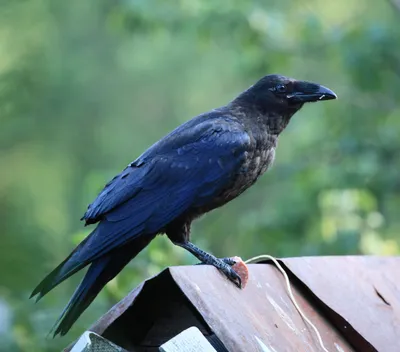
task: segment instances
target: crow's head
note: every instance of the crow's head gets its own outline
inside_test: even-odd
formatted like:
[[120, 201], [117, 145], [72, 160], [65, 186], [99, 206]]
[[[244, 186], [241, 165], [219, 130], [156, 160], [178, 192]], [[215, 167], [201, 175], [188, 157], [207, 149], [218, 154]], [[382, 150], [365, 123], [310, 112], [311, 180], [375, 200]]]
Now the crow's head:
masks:
[[280, 113], [285, 115], [286, 112], [292, 115], [303, 106], [304, 103], [335, 99], [337, 98], [336, 94], [329, 89], [318, 84], [305, 81], [300, 81], [280, 75], [267, 75], [261, 79], [247, 90], [240, 95], [237, 100], [244, 105], [251, 106], [260, 111], [267, 114], [272, 113]]

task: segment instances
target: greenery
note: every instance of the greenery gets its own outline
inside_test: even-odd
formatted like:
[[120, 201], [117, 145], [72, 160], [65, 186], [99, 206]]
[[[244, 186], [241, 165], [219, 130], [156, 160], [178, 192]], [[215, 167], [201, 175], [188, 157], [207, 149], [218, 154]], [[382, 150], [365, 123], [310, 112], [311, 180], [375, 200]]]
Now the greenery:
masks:
[[340, 100], [307, 106], [296, 115], [280, 140], [275, 165], [256, 185], [237, 200], [195, 222], [192, 239], [195, 243], [219, 256], [239, 255], [246, 258], [265, 253], [277, 256], [365, 254], [399, 254], [400, 162], [400, 12], [396, 1], [349, 0], [323, 1], [170, 0], [100, 0], [94, 1], [2, 0], [0, 15], [0, 338], [2, 351], [56, 351], [67, 345], [111, 306], [144, 279], [170, 265], [195, 263], [195, 259], [160, 236], [126, 268], [123, 273], [110, 283], [66, 337], [53, 340], [46, 336], [83, 274], [76, 275], [36, 304], [27, 298], [35, 285], [64, 258], [89, 231], [78, 219], [106, 182], [153, 143], [182, 122], [202, 112], [224, 104], [265, 74], [277, 73], [318, 82], [334, 90]]

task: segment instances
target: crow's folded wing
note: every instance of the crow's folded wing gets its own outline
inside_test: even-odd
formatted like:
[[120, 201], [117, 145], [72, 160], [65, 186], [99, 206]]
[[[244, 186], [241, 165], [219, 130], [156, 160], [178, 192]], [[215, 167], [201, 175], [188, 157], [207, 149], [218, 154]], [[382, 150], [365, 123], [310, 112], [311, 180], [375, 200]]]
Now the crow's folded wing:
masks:
[[90, 248], [91, 254], [97, 256], [117, 247], [139, 235], [152, 234], [159, 232], [169, 223], [189, 209], [207, 204], [225, 188], [229, 186], [242, 166], [246, 151], [250, 142], [250, 137], [238, 124], [222, 120], [217, 123], [213, 121], [204, 121], [200, 126], [196, 125], [194, 130], [182, 131], [178, 137], [170, 136], [171, 142], [165, 141], [161, 147], [151, 149], [129, 166], [109, 183], [105, 187], [94, 202], [90, 205], [83, 218], [88, 223], [100, 222], [97, 228], [83, 246]]

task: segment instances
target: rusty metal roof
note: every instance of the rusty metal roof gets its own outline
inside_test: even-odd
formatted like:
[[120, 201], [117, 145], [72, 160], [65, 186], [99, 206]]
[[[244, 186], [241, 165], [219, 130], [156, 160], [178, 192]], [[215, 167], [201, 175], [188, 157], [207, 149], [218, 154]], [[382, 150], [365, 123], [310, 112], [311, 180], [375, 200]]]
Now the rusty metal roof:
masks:
[[363, 344], [361, 336], [379, 351], [400, 351], [400, 257], [349, 256], [345, 257], [293, 258], [283, 261], [287, 267], [309, 290], [309, 294], [315, 295], [326, 307], [326, 315], [335, 325], [355, 346], [362, 346], [362, 351], [368, 351], [367, 346]]
[[[282, 275], [271, 262], [249, 265], [249, 281], [244, 290], [238, 290], [212, 267], [200, 266], [171, 267], [143, 283], [117, 304], [89, 329], [131, 351], [156, 351], [161, 344], [181, 331], [191, 326], [197, 326], [210, 342], [222, 344], [230, 351], [269, 351], [273, 352], [294, 351], [321, 351], [316, 335], [303, 320], [289, 298]], [[288, 271], [296, 300], [306, 315], [316, 326], [328, 351], [382, 351], [389, 352], [400, 351], [400, 270], [400, 258], [351, 256], [347, 257], [313, 257], [280, 259], [280, 261]]]

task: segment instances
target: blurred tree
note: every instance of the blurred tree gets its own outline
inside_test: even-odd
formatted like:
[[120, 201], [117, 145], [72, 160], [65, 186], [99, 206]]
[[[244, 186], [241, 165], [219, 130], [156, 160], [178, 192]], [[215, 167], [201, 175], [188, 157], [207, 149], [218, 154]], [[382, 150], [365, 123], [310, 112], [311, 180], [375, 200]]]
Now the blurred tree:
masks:
[[0, 230], [0, 349], [6, 351], [58, 351], [77, 336], [93, 321], [143, 279], [169, 265], [193, 263], [194, 259], [161, 237], [152, 243], [117, 279], [112, 281], [67, 337], [54, 340], [44, 338], [76, 286], [78, 278], [72, 279], [37, 305], [27, 299], [32, 288], [50, 270], [62, 260], [87, 233], [78, 219], [106, 181], [149, 146], [177, 125], [197, 114], [223, 104], [266, 73], [278, 73], [320, 82], [334, 89], [341, 100], [330, 104], [317, 104], [302, 110], [282, 136], [274, 168], [240, 199], [211, 214], [196, 224], [193, 233], [194, 241], [220, 256], [240, 255], [244, 258], [264, 253], [280, 256], [338, 254], [398, 254], [400, 226], [398, 211], [400, 204], [400, 105], [400, 34], [398, 1], [379, 2], [356, 0], [340, 0], [328, 3], [312, 0], [306, 3], [295, 1], [214, 1], [184, 0], [166, 1], [100, 0], [95, 2], [35, 0], [28, 1], [6, 0], [1, 3], [0, 22]]

